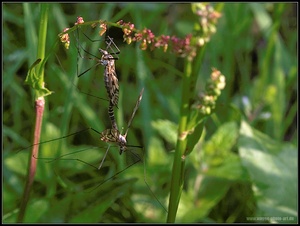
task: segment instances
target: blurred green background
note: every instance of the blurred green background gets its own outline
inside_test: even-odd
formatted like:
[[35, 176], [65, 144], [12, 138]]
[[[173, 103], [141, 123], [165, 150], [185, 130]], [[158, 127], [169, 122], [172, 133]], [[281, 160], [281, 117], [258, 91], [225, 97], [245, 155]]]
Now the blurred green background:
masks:
[[[297, 105], [297, 5], [292, 3], [225, 3], [212, 5], [223, 14], [218, 23], [216, 33], [207, 45], [201, 68], [197, 75], [197, 86], [199, 90], [203, 89], [213, 66], [226, 76], [226, 86], [219, 99], [216, 110], [206, 123], [205, 131], [191, 155], [187, 158], [184, 187], [179, 206], [176, 222], [248, 222], [297, 222]], [[144, 164], [139, 162], [91, 192], [87, 192], [137, 159], [131, 151], [145, 158], [147, 182], [155, 196], [167, 208], [173, 153], [175, 147], [181, 90], [181, 78], [184, 67], [184, 60], [162, 50], [142, 51], [136, 43], [128, 45], [124, 43], [121, 29], [109, 28], [108, 35], [113, 37], [121, 52], [116, 63], [116, 69], [120, 84], [120, 99], [116, 116], [120, 127], [125, 129], [141, 88], [145, 87], [142, 103], [129, 131], [127, 140], [129, 144], [143, 146], [143, 150], [135, 147], [120, 157], [118, 147], [112, 147], [102, 169], [98, 171], [76, 159], [82, 160], [98, 167], [107, 145], [99, 140], [99, 135], [92, 131], [76, 134], [65, 139], [42, 144], [39, 157], [52, 159], [76, 151], [82, 152], [49, 163], [43, 159], [38, 160], [37, 174], [24, 222], [85, 222], [166, 222], [166, 212], [153, 196], [145, 183]], [[16, 222], [16, 217], [25, 182], [29, 149], [25, 149], [31, 143], [35, 120], [34, 100], [29, 87], [24, 84], [28, 69], [36, 59], [40, 4], [20, 4], [4, 3], [2, 8], [3, 18], [3, 160], [3, 222], [8, 223]], [[78, 59], [75, 36], [71, 34], [71, 45], [68, 52], [60, 42], [51, 53], [45, 69], [46, 87], [55, 93], [46, 97], [46, 105], [41, 142], [71, 134], [91, 126], [100, 132], [110, 126], [107, 110], [108, 102], [82, 93], [86, 92], [99, 97], [107, 97], [103, 82], [103, 66], [97, 66], [76, 81], [77, 69], [81, 72], [93, 65], [95, 61]], [[100, 19], [115, 22], [121, 20], [133, 23], [137, 29], [150, 28], [154, 34], [182, 37], [191, 32], [196, 21], [191, 11], [191, 4], [150, 3], [68, 4], [50, 3], [46, 56], [48, 54], [64, 28], [73, 26], [78, 16], [82, 16], [86, 22]], [[97, 42], [90, 42], [81, 36], [82, 46], [97, 55], [97, 48], [105, 48], [105, 44], [93, 29], [85, 28], [85, 32]]]

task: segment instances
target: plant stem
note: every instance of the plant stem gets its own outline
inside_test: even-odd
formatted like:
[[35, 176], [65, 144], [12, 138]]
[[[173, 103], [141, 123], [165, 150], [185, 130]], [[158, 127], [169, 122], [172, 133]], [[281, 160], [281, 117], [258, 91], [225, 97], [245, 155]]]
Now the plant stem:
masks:
[[40, 137], [44, 108], [45, 102], [44, 97], [39, 98], [41, 99], [36, 100], [36, 118], [35, 127], [34, 138], [33, 143], [38, 145], [33, 146], [31, 154], [29, 158], [29, 162], [30, 162], [28, 169], [28, 173], [25, 187], [20, 207], [20, 209], [17, 221], [19, 222], [23, 222], [24, 217], [26, 210], [27, 204], [29, 199], [31, 188], [33, 183], [36, 170], [38, 153]]
[[[23, 195], [21, 202], [19, 213], [17, 218], [17, 222], [23, 222], [32, 186], [36, 170], [39, 145], [33, 145], [32, 151], [29, 157], [28, 173]], [[47, 32], [48, 10], [49, 7], [48, 4], [41, 4], [41, 15], [40, 28], [39, 37], [38, 52], [37, 54], [39, 59], [44, 59], [45, 55], [46, 37]], [[33, 144], [38, 144], [40, 140], [44, 108], [45, 103], [44, 96], [38, 96], [38, 91], [34, 89], [35, 95], [35, 100], [36, 116], [34, 136]], [[42, 66], [38, 65], [37, 68], [39, 79], [43, 84], [44, 63]]]
[[185, 163], [185, 158], [184, 154], [187, 144], [187, 131], [186, 131], [189, 115], [190, 103], [189, 105], [190, 100], [193, 90], [190, 90], [190, 87], [192, 79], [192, 62], [186, 59], [185, 68], [185, 72], [183, 78], [182, 89], [181, 106], [180, 115], [181, 115], [179, 123], [177, 143], [175, 153], [173, 165], [170, 194], [169, 205], [167, 220], [168, 223], [174, 223], [175, 221], [177, 211], [179, 203], [183, 185], [184, 177], [183, 175]]

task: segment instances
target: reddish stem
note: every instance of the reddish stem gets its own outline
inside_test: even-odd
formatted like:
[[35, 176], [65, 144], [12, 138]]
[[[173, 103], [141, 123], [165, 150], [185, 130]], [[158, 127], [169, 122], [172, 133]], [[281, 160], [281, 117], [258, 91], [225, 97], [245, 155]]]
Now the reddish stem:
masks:
[[36, 117], [35, 128], [33, 144], [37, 144], [33, 146], [30, 158], [30, 163], [28, 167], [28, 173], [25, 187], [23, 196], [21, 202], [20, 209], [18, 217], [17, 222], [23, 222], [26, 210], [27, 205], [30, 195], [31, 188], [33, 183], [36, 170], [38, 153], [39, 148], [39, 144], [41, 131], [43, 114], [44, 110], [45, 101], [43, 97], [41, 97], [36, 100]]

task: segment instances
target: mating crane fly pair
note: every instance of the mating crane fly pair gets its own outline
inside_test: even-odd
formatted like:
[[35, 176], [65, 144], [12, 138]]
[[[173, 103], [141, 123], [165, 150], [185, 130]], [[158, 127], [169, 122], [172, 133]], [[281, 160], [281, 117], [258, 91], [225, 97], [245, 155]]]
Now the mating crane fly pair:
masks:
[[[79, 47], [85, 52], [95, 57], [96, 58], [88, 58], [98, 61], [93, 67], [95, 67], [101, 64], [105, 67], [104, 72], [104, 82], [105, 86], [109, 99], [108, 114], [112, 125], [112, 129], [107, 129], [100, 133], [91, 127], [91, 129], [96, 132], [100, 134], [100, 140], [109, 144], [103, 158], [98, 168], [99, 169], [101, 168], [105, 159], [107, 154], [110, 147], [110, 143], [114, 143], [118, 145], [120, 149], [119, 153], [121, 154], [126, 151], [127, 146], [127, 142], [126, 138], [133, 119], [138, 109], [142, 99], [144, 88], [142, 88], [135, 106], [133, 110], [132, 114], [128, 122], [126, 131], [123, 136], [118, 129], [114, 114], [114, 107], [118, 105], [119, 93], [119, 86], [115, 68], [115, 62], [118, 58], [113, 57], [111, 53], [108, 52], [108, 50], [112, 45], [118, 51], [113, 53], [116, 54], [121, 53], [116, 44], [112, 41], [114, 40], [107, 35], [106, 44], [106, 50], [99, 48], [99, 51], [102, 55], [101, 59], [99, 59], [92, 54], [87, 51], [80, 45], [79, 40], [77, 40], [78, 46], [77, 45], [78, 56], [82, 57], [80, 52]], [[166, 212], [167, 212], [166, 208], [162, 204], [155, 195], [148, 184], [144, 174], [144, 181], [146, 185], [155, 199], [164, 210]], [[78, 78], [91, 69], [91, 67], [80, 74], [79, 73]], [[86, 38], [92, 41], [88, 36], [83, 33]], [[102, 183], [91, 190], [93, 190], [97, 188], [104, 183]], [[116, 174], [123, 172], [122, 170]], [[144, 171], [145, 174], [145, 168]]]
[[[100, 133], [100, 140], [101, 140], [107, 143], [116, 143], [120, 148], [120, 154], [122, 154], [126, 149], [127, 140], [126, 139], [128, 131], [131, 125], [133, 119], [142, 99], [144, 88], [141, 90], [140, 94], [128, 123], [126, 131], [124, 135], [121, 134], [119, 130], [115, 119], [114, 112], [114, 107], [118, 105], [119, 93], [119, 87], [118, 80], [115, 67], [115, 62], [118, 58], [113, 57], [111, 53], [108, 52], [108, 50], [112, 45], [117, 50], [116, 54], [120, 53], [120, 51], [116, 45], [111, 37], [107, 36], [106, 43], [106, 50], [99, 48], [99, 51], [102, 55], [101, 59], [92, 67], [98, 66], [100, 64], [105, 67], [103, 76], [104, 78], [104, 82], [105, 86], [109, 99], [108, 114], [112, 125], [112, 129], [107, 129]], [[110, 147], [109, 144], [102, 161], [100, 164], [98, 169], [100, 169], [106, 157], [108, 151]], [[91, 67], [80, 74], [79, 73], [78, 78], [91, 69]], [[78, 40], [78, 45], [83, 51], [87, 53], [87, 51], [80, 45]], [[79, 48], [77, 48], [79, 56], [83, 58], [81, 55]], [[83, 33], [88, 39], [88, 36]], [[93, 130], [97, 132], [94, 128]]]
[[[108, 114], [111, 124], [111, 128], [107, 129], [106, 128], [103, 132], [99, 132], [91, 127], [85, 129], [79, 132], [71, 134], [55, 139], [49, 141], [41, 142], [40, 144], [46, 143], [60, 139], [63, 139], [88, 130], [92, 130], [100, 135], [100, 140], [107, 143], [108, 145], [104, 154], [101, 162], [98, 168], [98, 171], [102, 167], [112, 143], [117, 145], [119, 148], [119, 153], [121, 154], [126, 151], [127, 147], [142, 147], [131, 145], [127, 145], [127, 140], [126, 140], [128, 132], [134, 117], [138, 109], [142, 99], [144, 88], [142, 88], [132, 112], [130, 119], [129, 119], [125, 133], [123, 135], [119, 130], [116, 122], [114, 109], [118, 108], [119, 92], [119, 82], [117, 76], [115, 67], [115, 63], [118, 59], [117, 54], [121, 53], [111, 37], [107, 36], [105, 42], [107, 47], [104, 49], [99, 48], [98, 50], [102, 56], [100, 58], [92, 54], [88, 51], [80, 44], [79, 39], [79, 35], [77, 38], [75, 35], [77, 42], [77, 61], [79, 60], [78, 57], [85, 59], [93, 60], [95, 64], [82, 72], [83, 73], [78, 73], [78, 63], [77, 66], [77, 77], [80, 77], [90, 70], [100, 65], [104, 66], [103, 80], [108, 97], [109, 104], [108, 107]], [[73, 153], [67, 153], [69, 154], [64, 154], [59, 157], [50, 159], [48, 158], [40, 158], [33, 156], [35, 158], [49, 160], [51, 160], [47, 162], [52, 162], [58, 160], [76, 160], [92, 167], [97, 168], [89, 163], [81, 160], [82, 159], [68, 159], [64, 157], [71, 155]], [[104, 183], [122, 172], [139, 161], [144, 162], [138, 155], [130, 151], [135, 157], [140, 159], [129, 166], [110, 177], [102, 183], [97, 185], [93, 190], [97, 188]], [[151, 194], [163, 209], [167, 212], [165, 208], [155, 195], [148, 184], [146, 180], [146, 170], [144, 167], [144, 181], [149, 190]], [[82, 30], [81, 32], [84, 36], [92, 42], [93, 42]], [[81, 50], [85, 52], [85, 56], [81, 55]], [[76, 31], [78, 32], [81, 28], [79, 26]], [[86, 150], [81, 150], [76, 152], [78, 153]]]
[[[127, 142], [126, 138], [133, 119], [138, 109], [142, 99], [144, 88], [142, 88], [137, 101], [127, 125], [127, 128], [123, 136], [117, 126], [114, 114], [114, 107], [118, 105], [119, 93], [119, 86], [115, 68], [115, 62], [118, 58], [113, 57], [111, 53], [108, 52], [108, 49], [112, 49], [111, 45], [118, 51], [113, 53], [116, 55], [121, 52], [113, 41], [114, 40], [107, 35], [106, 44], [106, 50], [99, 48], [99, 51], [102, 55], [101, 59], [99, 59], [92, 54], [87, 51], [80, 45], [79, 40], [77, 40], [78, 46], [77, 45], [78, 56], [82, 57], [80, 52], [79, 47], [86, 53], [96, 57], [93, 59], [98, 61], [93, 67], [95, 67], [100, 64], [105, 67], [103, 77], [104, 75], [104, 82], [105, 86], [109, 99], [109, 103], [108, 112], [112, 127], [111, 129], [107, 129], [100, 133], [100, 139], [100, 140], [105, 142], [109, 144], [102, 160], [98, 168], [99, 169], [101, 168], [108, 152], [110, 145], [109, 143], [116, 143], [120, 149], [119, 153], [121, 154], [126, 151], [127, 146]], [[144, 181], [152, 195], [159, 204], [164, 210], [167, 213], [166, 209], [155, 195], [148, 184], [146, 180], [146, 176], [144, 174]], [[78, 78], [91, 69], [92, 67], [79, 74]], [[85, 33], [83, 33], [86, 38], [92, 41]], [[102, 183], [93, 189], [93, 190], [99, 187]], [[91, 128], [94, 131], [98, 133], [95, 129]], [[116, 174], [123, 172], [122, 170]], [[144, 173], [146, 172], [144, 167]]]

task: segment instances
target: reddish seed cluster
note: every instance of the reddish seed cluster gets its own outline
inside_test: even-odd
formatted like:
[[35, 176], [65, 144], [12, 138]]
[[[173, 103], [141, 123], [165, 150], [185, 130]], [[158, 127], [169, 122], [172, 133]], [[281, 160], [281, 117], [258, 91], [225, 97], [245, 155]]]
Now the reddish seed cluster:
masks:
[[[122, 20], [116, 23], [122, 28], [124, 34], [123, 36], [125, 41], [129, 44], [133, 42], [140, 42], [140, 49], [144, 50], [148, 49], [153, 50], [156, 48], [162, 48], [165, 53], [168, 49], [180, 57], [185, 57], [190, 60], [191, 60], [196, 56], [197, 48], [202, 46], [209, 41], [212, 34], [216, 32], [216, 26], [217, 20], [221, 17], [220, 13], [215, 11], [211, 5], [204, 3], [193, 3], [193, 13], [199, 17], [199, 22], [200, 26], [196, 26], [193, 35], [191, 34], [186, 35], [184, 38], [179, 38], [175, 36], [170, 37], [165, 35], [155, 36], [153, 32], [149, 29], [145, 28], [141, 30], [136, 29], [134, 24], [130, 22], [125, 22]], [[70, 42], [68, 34], [64, 34], [60, 36], [62, 43], [65, 43], [65, 47], [68, 48], [70, 44]], [[100, 28], [99, 35], [102, 36], [106, 32], [107, 28], [107, 23], [100, 21]], [[78, 25], [84, 23], [83, 17], [78, 16], [75, 25]]]
[[76, 25], [84, 23], [83, 17], [79, 16], [77, 18], [77, 22], [75, 22], [75, 26]]
[[[60, 38], [61, 42], [64, 43], [66, 44], [64, 44], [66, 49], [68, 49], [70, 44], [70, 41], [69, 34], [67, 33], [63, 34], [60, 36]], [[66, 28], [62, 31], [65, 32], [70, 29], [68, 28]]]
[[136, 33], [135, 36], [137, 41], [141, 40], [142, 41], [140, 47], [142, 50], [146, 50], [149, 44], [150, 46], [150, 48], [153, 49], [153, 47], [155, 44], [155, 36], [150, 29], [145, 29], [147, 28], [143, 29], [140, 33]]
[[[70, 38], [68, 33], [66, 33], [61, 35], [60, 34], [60, 39], [62, 43], [64, 43], [65, 48], [68, 49], [69, 49], [70, 43]], [[77, 17], [77, 22], [76, 20], [75, 25], [81, 24], [84, 23], [83, 17], [79, 17], [81, 16]], [[64, 28], [63, 33], [69, 30], [69, 28]]]
[[100, 27], [99, 35], [101, 36], [106, 32], [107, 28], [107, 24], [103, 22], [101, 22], [99, 27]]
[[125, 23], [122, 21], [124, 20], [121, 20], [117, 22], [117, 24], [122, 26], [122, 29], [124, 33], [124, 35], [129, 36], [134, 29], [134, 24], [130, 23], [131, 22]]
[[170, 39], [170, 36], [161, 35], [161, 36], [157, 38], [156, 43], [153, 45], [157, 48], [158, 48], [162, 47], [164, 52], [166, 52], [168, 47], [168, 43]]
[[152, 50], [156, 48], [162, 48], [165, 53], [169, 47], [172, 51], [176, 54], [182, 57], [186, 57], [193, 58], [195, 55], [195, 47], [191, 46], [191, 41], [192, 35], [190, 34], [186, 36], [186, 37], [182, 39], [175, 36], [170, 37], [170, 36], [161, 35], [156, 37], [150, 29], [144, 28], [142, 31], [134, 29], [134, 24], [130, 23], [131, 22], [125, 23], [122, 20], [117, 23], [122, 26], [122, 28], [124, 35], [124, 40], [129, 44], [133, 42], [141, 41], [140, 48], [145, 51], [148, 47]]
[[196, 54], [196, 47], [191, 44], [192, 34], [188, 34], [184, 39], [181, 39], [174, 36], [172, 36], [171, 41], [173, 49], [173, 51], [181, 57], [187, 57], [190, 59], [192, 59]]
[[216, 30], [215, 24], [216, 26], [217, 21], [221, 16], [220, 12], [215, 11], [211, 5], [203, 3], [195, 3], [195, 10], [194, 12], [199, 18], [200, 29], [196, 29], [194, 35], [190, 34], [187, 35], [183, 38], [179, 38], [173, 35], [172, 37], [163, 35], [159, 36], [155, 36], [151, 30], [146, 28], [142, 30], [136, 30], [134, 24], [129, 22], [127, 23], [121, 20], [116, 24], [120, 25], [124, 33], [124, 39], [128, 44], [139, 41], [141, 42], [140, 47], [143, 51], [149, 48], [151, 50], [162, 47], [164, 52], [165, 52], [169, 49], [176, 54], [181, 57], [186, 57], [191, 61], [196, 55], [196, 51], [197, 47], [201, 46], [210, 40], [210, 37]]

